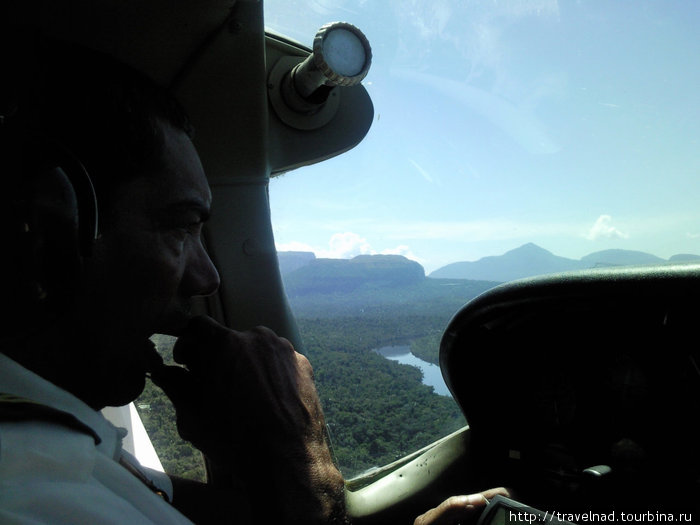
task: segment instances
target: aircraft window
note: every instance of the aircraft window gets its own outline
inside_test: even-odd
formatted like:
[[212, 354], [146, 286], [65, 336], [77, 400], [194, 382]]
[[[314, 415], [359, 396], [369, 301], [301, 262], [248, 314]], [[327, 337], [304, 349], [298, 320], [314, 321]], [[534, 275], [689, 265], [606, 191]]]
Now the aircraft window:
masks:
[[659, 264], [700, 258], [700, 193], [698, 143], [700, 136], [700, 69], [694, 66], [700, 53], [700, 4], [689, 2], [559, 2], [555, 0], [472, 2], [457, 0], [337, 0], [266, 0], [265, 20], [270, 29], [308, 45], [319, 27], [330, 21], [342, 20], [361, 28], [372, 46], [373, 65], [363, 84], [374, 102], [374, 123], [363, 143], [343, 155], [271, 180], [270, 189], [272, 218], [284, 281], [317, 376], [336, 451], [347, 476], [394, 460], [465, 424], [452, 400], [421, 384], [420, 371], [386, 360], [405, 350], [375, 350], [386, 347], [407, 347], [417, 357], [435, 364], [441, 332], [461, 304], [497, 283], [535, 274], [621, 264]]

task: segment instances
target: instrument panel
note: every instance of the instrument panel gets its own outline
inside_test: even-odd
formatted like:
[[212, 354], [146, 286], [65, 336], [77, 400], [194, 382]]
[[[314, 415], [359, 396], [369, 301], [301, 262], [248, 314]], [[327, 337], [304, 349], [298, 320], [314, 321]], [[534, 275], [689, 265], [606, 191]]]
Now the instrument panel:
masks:
[[468, 420], [473, 438], [473, 454], [484, 477], [495, 485], [513, 486], [519, 499], [538, 508], [557, 506], [570, 510], [649, 510], [651, 501], [656, 508], [682, 508], [698, 500], [700, 472], [700, 352], [697, 328], [700, 324], [700, 266], [672, 266], [651, 268], [596, 270], [529, 279], [498, 286], [467, 304], [451, 321], [441, 343], [441, 363], [447, 383]]

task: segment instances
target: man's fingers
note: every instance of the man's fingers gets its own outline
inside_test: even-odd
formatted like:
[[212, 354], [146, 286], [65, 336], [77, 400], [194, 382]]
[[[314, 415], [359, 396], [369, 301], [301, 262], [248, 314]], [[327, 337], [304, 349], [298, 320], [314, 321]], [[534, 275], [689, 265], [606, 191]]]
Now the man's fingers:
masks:
[[163, 365], [151, 371], [150, 377], [153, 383], [164, 391], [176, 407], [188, 397], [189, 393], [191, 381], [186, 370], [177, 366], [171, 366]]
[[439, 506], [432, 509], [415, 519], [414, 525], [450, 525], [462, 522], [469, 523], [471, 518], [477, 518], [482, 507], [486, 505], [486, 501], [482, 495], [474, 495], [465, 496], [453, 496], [442, 502]]
[[224, 339], [229, 330], [218, 323], [212, 318], [205, 316], [198, 316], [191, 319], [178, 338], [173, 348], [173, 358], [177, 363], [184, 364], [191, 368], [197, 368], [204, 365], [209, 360], [213, 357], [212, 354], [217, 352], [224, 346], [221, 341]]
[[246, 360], [253, 362], [260, 362], [269, 359], [277, 360], [281, 357], [288, 357], [296, 353], [291, 342], [284, 338], [278, 336], [270, 329], [263, 327], [257, 327], [245, 332], [234, 331], [220, 324], [212, 318], [204, 316], [199, 316], [191, 319], [176, 342], [173, 349], [173, 357], [176, 362], [185, 365], [191, 370], [208, 370], [213, 366], [218, 366], [222, 359], [232, 365], [235, 361]]
[[499, 488], [494, 488], [484, 491], [480, 493], [484, 496], [489, 500], [497, 495], [508, 497], [512, 497], [510, 492], [508, 488], [502, 487], [497, 487]]
[[487, 504], [487, 501], [497, 495], [509, 496], [508, 491], [504, 487], [500, 487], [469, 495], [454, 496], [445, 500], [437, 507], [416, 518], [413, 525], [450, 525], [458, 523], [475, 523], [480, 513]]
[[152, 367], [151, 378], [171, 399], [177, 411], [178, 428], [182, 437], [191, 441], [207, 455], [222, 458], [231, 441], [233, 428], [247, 425], [256, 440], [281, 441], [281, 445], [289, 446], [291, 436], [296, 438], [322, 435], [323, 417], [313, 379], [313, 370], [307, 358], [296, 352], [291, 342], [265, 327], [257, 327], [244, 332], [231, 330], [208, 317], [194, 317], [182, 332], [173, 349], [174, 360], [187, 368], [159, 365]]

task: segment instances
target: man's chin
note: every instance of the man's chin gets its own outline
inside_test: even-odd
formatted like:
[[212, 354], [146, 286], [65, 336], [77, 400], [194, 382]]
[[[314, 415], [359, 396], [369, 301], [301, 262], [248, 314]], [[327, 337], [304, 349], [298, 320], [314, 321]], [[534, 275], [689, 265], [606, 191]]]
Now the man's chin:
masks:
[[135, 400], [143, 392], [146, 382], [146, 375], [149, 371], [151, 362], [150, 353], [155, 351], [152, 341], [145, 339], [140, 347], [134, 354], [131, 359], [125, 359], [116, 365], [112, 372], [108, 376], [104, 378], [106, 384], [110, 384], [110, 387], [104, 389], [105, 398], [103, 402], [105, 406], [121, 406], [129, 403]]

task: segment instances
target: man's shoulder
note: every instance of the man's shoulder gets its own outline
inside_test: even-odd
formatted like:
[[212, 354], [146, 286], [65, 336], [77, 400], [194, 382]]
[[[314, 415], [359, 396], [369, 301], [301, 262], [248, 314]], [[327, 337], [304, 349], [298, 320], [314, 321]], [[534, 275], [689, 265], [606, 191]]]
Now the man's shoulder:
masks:
[[143, 481], [118, 462], [99, 452], [91, 436], [76, 429], [49, 421], [28, 420], [16, 422], [0, 422], [0, 523], [54, 523], [62, 516], [70, 515], [74, 523], [133, 524], [191, 524], [188, 520], [162, 498], [147, 488]]
[[88, 479], [93, 471], [97, 452], [92, 435], [51, 420], [32, 419], [9, 421], [0, 419], [0, 479], [5, 483], [27, 483], [33, 480], [54, 480], [84, 481]]

